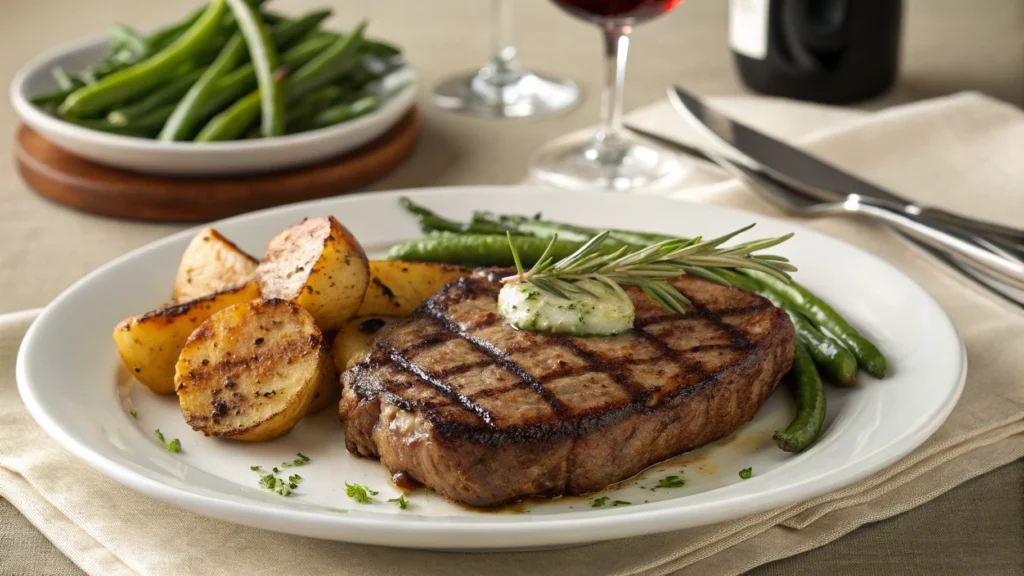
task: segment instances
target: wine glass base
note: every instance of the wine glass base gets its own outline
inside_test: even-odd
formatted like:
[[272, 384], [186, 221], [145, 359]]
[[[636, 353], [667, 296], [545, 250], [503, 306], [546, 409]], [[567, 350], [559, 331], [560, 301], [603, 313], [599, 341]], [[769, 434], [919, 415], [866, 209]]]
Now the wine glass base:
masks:
[[583, 136], [573, 135], [548, 143], [537, 152], [530, 162], [531, 175], [541, 181], [558, 187], [570, 189], [600, 189], [619, 191], [668, 187], [682, 180], [687, 171], [686, 167], [673, 152], [646, 141], [623, 135], [608, 137], [599, 133]]
[[580, 94], [579, 89], [572, 81], [552, 78], [545, 75], [524, 71], [516, 77], [500, 84], [491, 81], [480, 73], [467, 74], [442, 81], [433, 91], [432, 100], [438, 107], [454, 112], [493, 118], [525, 118], [553, 114], [568, 110], [578, 103]]

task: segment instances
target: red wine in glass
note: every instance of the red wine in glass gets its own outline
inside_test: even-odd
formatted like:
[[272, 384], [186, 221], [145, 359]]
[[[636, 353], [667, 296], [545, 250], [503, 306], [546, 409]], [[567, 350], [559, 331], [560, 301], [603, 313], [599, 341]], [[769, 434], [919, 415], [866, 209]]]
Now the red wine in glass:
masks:
[[606, 79], [601, 108], [602, 125], [593, 135], [573, 135], [548, 143], [536, 152], [530, 162], [530, 172], [538, 180], [561, 187], [591, 190], [598, 189], [624, 191], [642, 188], [667, 187], [679, 181], [687, 171], [674, 153], [651, 142], [640, 140], [622, 131], [622, 95], [630, 36], [636, 25], [666, 13], [681, 4], [683, 0], [552, 0], [556, 5], [574, 16], [597, 25], [603, 40]]
[[607, 22], [627, 22], [631, 24], [641, 23], [666, 13], [682, 3], [682, 0], [553, 0], [556, 4], [573, 15], [590, 21]]

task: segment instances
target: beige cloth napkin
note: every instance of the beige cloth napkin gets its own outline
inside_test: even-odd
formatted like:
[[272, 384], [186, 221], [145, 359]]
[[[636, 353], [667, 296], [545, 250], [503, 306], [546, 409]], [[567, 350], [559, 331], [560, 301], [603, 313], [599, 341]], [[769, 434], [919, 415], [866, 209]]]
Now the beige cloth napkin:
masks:
[[[889, 517], [923, 503], [974, 476], [1024, 456], [1024, 313], [984, 293], [880, 229], [859, 222], [834, 220], [811, 225], [854, 243], [889, 260], [928, 289], [950, 313], [967, 345], [970, 367], [965, 392], [950, 418], [928, 442], [898, 464], [850, 487], [806, 503], [712, 526], [561, 550], [522, 553], [464, 554], [385, 549], [287, 536], [211, 520], [140, 496], [88, 469], [56, 445], [29, 417], [16, 393], [13, 362], [18, 344], [34, 315], [31, 311], [0, 318], [0, 495], [11, 502], [58, 547], [88, 573], [108, 575], [277, 574], [542, 574], [701, 575], [732, 574], [827, 543], [866, 523]], [[1024, 112], [981, 96], [966, 94], [872, 114], [828, 133], [802, 139], [808, 149], [904, 194], [999, 221], [1024, 225], [1024, 175], [1020, 164], [1024, 133]], [[774, 215], [774, 211], [737, 184], [726, 181], [712, 186], [675, 193], [681, 197], [741, 207]], [[645, 112], [660, 127], [672, 124], [666, 107]], [[711, 170], [709, 180], [722, 179]]]

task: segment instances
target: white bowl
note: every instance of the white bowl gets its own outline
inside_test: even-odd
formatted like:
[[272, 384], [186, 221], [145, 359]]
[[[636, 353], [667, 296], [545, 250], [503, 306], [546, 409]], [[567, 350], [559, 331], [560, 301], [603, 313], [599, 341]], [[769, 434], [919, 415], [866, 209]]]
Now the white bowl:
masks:
[[351, 151], [382, 135], [402, 118], [413, 104], [416, 89], [414, 73], [406, 67], [400, 73], [410, 81], [371, 114], [334, 126], [309, 132], [266, 139], [208, 143], [168, 142], [116, 135], [80, 127], [57, 118], [31, 104], [29, 98], [56, 89], [50, 71], [56, 65], [71, 71], [81, 70], [107, 53], [106, 38], [96, 38], [51, 50], [28, 63], [14, 76], [10, 91], [12, 105], [23, 121], [50, 141], [71, 153], [98, 163], [131, 171], [182, 176], [209, 176], [272, 171], [310, 164]]

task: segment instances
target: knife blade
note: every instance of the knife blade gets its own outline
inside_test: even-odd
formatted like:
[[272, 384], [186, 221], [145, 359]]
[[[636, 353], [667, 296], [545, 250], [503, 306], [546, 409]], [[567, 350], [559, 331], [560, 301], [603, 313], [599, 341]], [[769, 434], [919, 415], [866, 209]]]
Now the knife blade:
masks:
[[1024, 230], [957, 215], [944, 210], [919, 205], [895, 194], [863, 180], [809, 154], [729, 118], [706, 106], [695, 96], [675, 85], [669, 89], [669, 98], [675, 108], [705, 135], [734, 153], [738, 160], [751, 169], [756, 170], [805, 193], [824, 201], [840, 201], [854, 194], [888, 203], [891, 208], [913, 216], [961, 228], [985, 237], [994, 237], [1003, 242], [1011, 242], [1016, 251], [1024, 251]]

